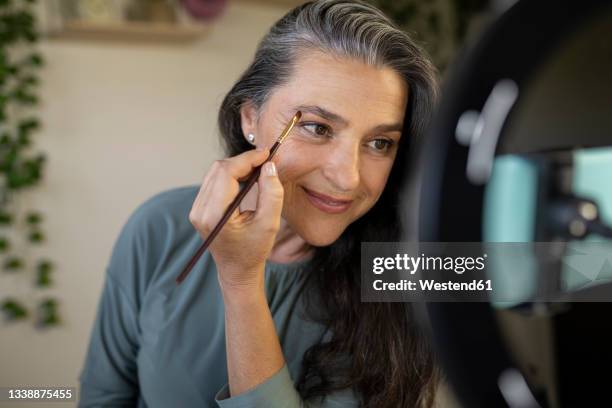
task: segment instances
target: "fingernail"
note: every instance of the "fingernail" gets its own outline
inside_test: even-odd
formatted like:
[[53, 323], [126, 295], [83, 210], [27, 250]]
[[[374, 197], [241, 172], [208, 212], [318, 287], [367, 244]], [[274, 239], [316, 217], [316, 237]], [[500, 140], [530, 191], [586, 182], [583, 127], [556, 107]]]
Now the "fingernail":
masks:
[[271, 176], [275, 176], [276, 174], [276, 168], [274, 162], [267, 162], [266, 165], [266, 169], [267, 175]]

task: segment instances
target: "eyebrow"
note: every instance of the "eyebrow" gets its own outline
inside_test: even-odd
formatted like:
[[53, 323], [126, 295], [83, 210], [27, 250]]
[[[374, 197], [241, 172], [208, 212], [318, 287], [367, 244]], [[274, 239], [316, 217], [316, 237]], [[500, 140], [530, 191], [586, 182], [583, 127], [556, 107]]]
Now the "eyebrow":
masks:
[[403, 128], [403, 124], [399, 123], [396, 123], [392, 124], [384, 124], [374, 127], [373, 131], [374, 133], [383, 132], [392, 132], [397, 131], [402, 132]]
[[316, 105], [300, 105], [296, 110], [317, 115], [327, 120], [338, 123], [344, 126], [348, 125], [349, 123], [348, 121], [339, 115]]
[[[346, 126], [350, 123], [346, 119], [339, 115], [321, 107], [316, 105], [302, 105], [298, 107], [297, 106], [296, 110], [317, 115], [327, 120], [341, 124], [342, 126]], [[374, 127], [372, 131], [377, 133], [380, 132], [384, 132], [403, 131], [403, 123], [394, 123], [392, 124], [382, 124]]]

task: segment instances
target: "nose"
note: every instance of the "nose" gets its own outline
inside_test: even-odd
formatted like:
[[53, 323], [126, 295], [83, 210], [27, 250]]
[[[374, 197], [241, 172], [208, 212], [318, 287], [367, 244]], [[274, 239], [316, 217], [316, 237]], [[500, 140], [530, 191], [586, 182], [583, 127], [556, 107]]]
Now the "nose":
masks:
[[339, 193], [345, 193], [355, 191], [359, 185], [360, 181], [359, 156], [359, 141], [348, 140], [338, 144], [330, 149], [323, 172], [324, 176]]

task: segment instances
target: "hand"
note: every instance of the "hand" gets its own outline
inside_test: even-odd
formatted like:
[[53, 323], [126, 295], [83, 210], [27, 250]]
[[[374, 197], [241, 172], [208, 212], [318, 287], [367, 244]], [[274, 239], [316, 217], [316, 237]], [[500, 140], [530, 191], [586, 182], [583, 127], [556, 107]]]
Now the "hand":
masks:
[[[265, 263], [271, 251], [279, 228], [283, 201], [283, 188], [276, 173], [274, 163], [268, 162], [263, 166], [258, 182], [257, 210], [253, 211], [245, 211], [241, 213], [236, 209], [208, 248], [212, 255], [217, 267], [219, 281], [222, 288], [246, 287], [261, 284]], [[239, 181], [246, 180], [254, 168], [262, 164], [270, 154], [268, 149], [251, 150], [230, 158], [215, 161], [207, 173], [189, 214], [189, 220], [204, 239], [208, 237], [240, 190]]]

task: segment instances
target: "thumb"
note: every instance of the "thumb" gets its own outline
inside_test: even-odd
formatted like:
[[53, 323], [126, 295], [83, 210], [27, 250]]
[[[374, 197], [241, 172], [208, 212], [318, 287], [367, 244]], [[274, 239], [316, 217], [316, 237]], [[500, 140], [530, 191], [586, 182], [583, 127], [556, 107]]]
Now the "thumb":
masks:
[[258, 182], [259, 192], [255, 219], [259, 222], [271, 223], [274, 228], [280, 226], [280, 217], [282, 209], [284, 191], [281, 183], [278, 177], [275, 164], [271, 161], [264, 163]]

